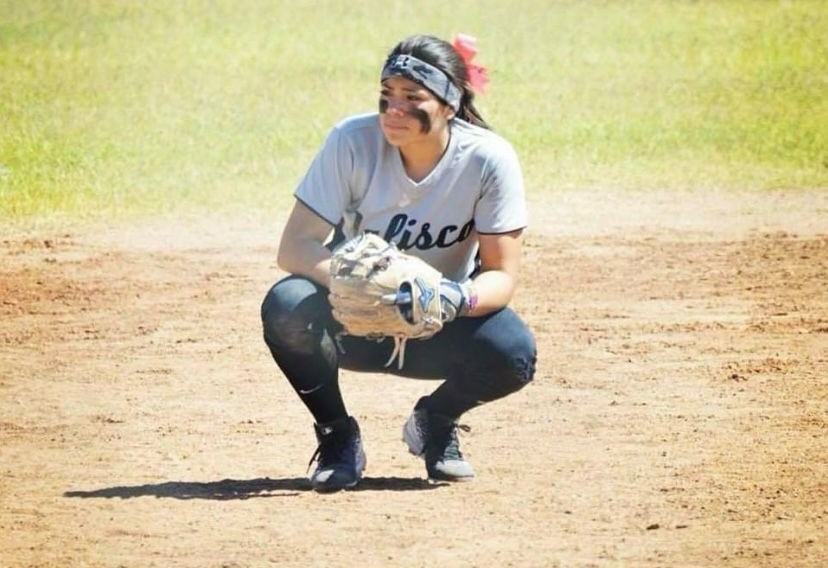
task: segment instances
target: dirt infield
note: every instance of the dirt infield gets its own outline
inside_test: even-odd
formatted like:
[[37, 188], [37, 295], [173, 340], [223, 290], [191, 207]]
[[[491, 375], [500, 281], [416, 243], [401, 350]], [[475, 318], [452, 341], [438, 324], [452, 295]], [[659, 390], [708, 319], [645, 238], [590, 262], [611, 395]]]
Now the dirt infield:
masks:
[[159, 222], [86, 231], [5, 229], [0, 244], [0, 567], [242, 567], [267, 566], [822, 567], [828, 558], [828, 191], [755, 194], [568, 194], [534, 204], [517, 307], [539, 338], [540, 358], [536, 381], [521, 392], [468, 414], [461, 444], [479, 476], [468, 484], [442, 485], [425, 482], [423, 464], [406, 453], [399, 432], [415, 400], [436, 384], [343, 372], [341, 383], [351, 411], [360, 420], [368, 454], [367, 477], [357, 490], [330, 495], [309, 492], [305, 470], [315, 445], [310, 419], [271, 361], [259, 334], [258, 303], [279, 274], [274, 257], [280, 227], [244, 218]]

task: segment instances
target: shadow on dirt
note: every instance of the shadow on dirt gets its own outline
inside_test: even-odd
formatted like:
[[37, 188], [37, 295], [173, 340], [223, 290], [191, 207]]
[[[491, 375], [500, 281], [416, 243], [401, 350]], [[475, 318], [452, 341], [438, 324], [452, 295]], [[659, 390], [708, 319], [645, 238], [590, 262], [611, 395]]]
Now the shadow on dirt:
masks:
[[[245, 499], [261, 497], [287, 497], [311, 490], [310, 482], [304, 477], [278, 479], [262, 478], [247, 480], [236, 480], [228, 479], [212, 482], [169, 482], [131, 486], [118, 486], [86, 491], [78, 490], [64, 492], [63, 496], [70, 498], [115, 498], [126, 499], [149, 496], [159, 498], [224, 500]], [[416, 478], [382, 477], [364, 477], [358, 486], [349, 491], [402, 491], [435, 489], [447, 484], [433, 482], [426, 479]]]

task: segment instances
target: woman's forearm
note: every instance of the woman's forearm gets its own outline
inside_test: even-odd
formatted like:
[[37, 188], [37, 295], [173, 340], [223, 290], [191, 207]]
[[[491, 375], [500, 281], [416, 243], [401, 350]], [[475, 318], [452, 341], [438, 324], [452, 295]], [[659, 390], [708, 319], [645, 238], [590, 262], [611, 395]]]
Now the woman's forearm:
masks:
[[331, 254], [329, 250], [313, 238], [293, 238], [286, 242], [282, 242], [277, 260], [279, 267], [289, 273], [304, 276], [327, 288], [330, 280], [329, 271]]
[[473, 281], [473, 287], [477, 296], [474, 308], [470, 314], [471, 317], [487, 315], [508, 305], [512, 298], [516, 285], [515, 278], [506, 271], [498, 270], [490, 270], [479, 274]]

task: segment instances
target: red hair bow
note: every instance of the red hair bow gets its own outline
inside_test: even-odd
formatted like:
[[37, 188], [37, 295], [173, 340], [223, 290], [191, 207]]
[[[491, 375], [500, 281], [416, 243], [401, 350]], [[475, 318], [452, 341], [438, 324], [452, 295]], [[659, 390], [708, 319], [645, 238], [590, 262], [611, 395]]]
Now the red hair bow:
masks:
[[453, 46], [465, 63], [467, 69], [469, 80], [469, 84], [473, 91], [481, 93], [485, 92], [488, 81], [487, 71], [484, 67], [474, 64], [472, 61], [477, 52], [476, 43], [476, 38], [472, 36], [464, 34], [459, 34], [454, 39]]

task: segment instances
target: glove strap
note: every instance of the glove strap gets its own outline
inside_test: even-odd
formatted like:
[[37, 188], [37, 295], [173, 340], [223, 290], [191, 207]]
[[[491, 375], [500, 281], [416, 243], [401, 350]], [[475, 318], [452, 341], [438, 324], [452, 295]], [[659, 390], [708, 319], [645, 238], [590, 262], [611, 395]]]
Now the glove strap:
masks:
[[457, 317], [461, 317], [469, 315], [477, 305], [477, 296], [476, 289], [472, 283], [468, 282], [462, 284], [446, 279], [442, 279], [440, 295], [443, 307], [450, 306], [451, 311], [448, 312], [447, 320], [452, 320]]

